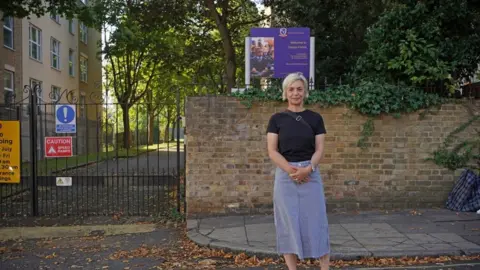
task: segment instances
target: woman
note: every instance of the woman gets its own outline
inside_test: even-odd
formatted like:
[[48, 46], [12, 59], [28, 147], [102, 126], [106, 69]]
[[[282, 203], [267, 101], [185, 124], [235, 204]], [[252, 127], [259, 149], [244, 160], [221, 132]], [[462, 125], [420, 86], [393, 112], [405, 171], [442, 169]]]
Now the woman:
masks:
[[328, 269], [330, 248], [329, 234], [323, 185], [321, 176], [317, 167], [322, 158], [324, 150], [324, 138], [326, 132], [322, 116], [317, 113], [303, 108], [304, 101], [308, 96], [308, 83], [304, 76], [299, 73], [294, 73], [287, 76], [283, 82], [283, 100], [288, 100], [288, 108], [283, 112], [274, 114], [270, 119], [267, 130], [268, 155], [276, 165], [273, 200], [276, 231], [277, 251], [283, 255], [289, 270], [296, 270], [297, 259], [312, 258], [321, 258], [321, 270]]

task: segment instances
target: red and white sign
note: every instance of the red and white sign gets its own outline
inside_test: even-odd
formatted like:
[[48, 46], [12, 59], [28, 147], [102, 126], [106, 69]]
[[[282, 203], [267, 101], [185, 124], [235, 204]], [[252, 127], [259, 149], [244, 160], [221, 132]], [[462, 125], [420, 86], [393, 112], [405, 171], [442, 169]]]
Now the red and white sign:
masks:
[[73, 156], [72, 137], [45, 137], [45, 157], [50, 158], [65, 157], [69, 157]]

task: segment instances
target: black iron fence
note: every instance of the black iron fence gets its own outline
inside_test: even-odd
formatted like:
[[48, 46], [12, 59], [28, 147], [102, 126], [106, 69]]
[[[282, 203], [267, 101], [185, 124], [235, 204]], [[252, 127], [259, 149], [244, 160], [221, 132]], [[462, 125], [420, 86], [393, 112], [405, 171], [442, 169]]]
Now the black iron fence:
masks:
[[[0, 175], [5, 175], [0, 184], [0, 215], [4, 217], [9, 216], [67, 216], [90, 215], [160, 215], [185, 212], [185, 187], [184, 183], [185, 149], [183, 138], [183, 123], [181, 115], [180, 95], [173, 94], [173, 101], [168, 104], [154, 101], [144, 100], [128, 105], [110, 101], [97, 95], [82, 96], [72, 92], [42, 94], [41, 89], [37, 86], [24, 88], [23, 97], [14, 97], [16, 102], [0, 105], [0, 124], [14, 122], [19, 123], [19, 135], [12, 138], [14, 130], [2, 131], [9, 139], [18, 142], [18, 149], [13, 149], [20, 157], [20, 168], [11, 167], [20, 171], [20, 182], [15, 182], [16, 172], [10, 175], [8, 166], [0, 167]], [[15, 163], [9, 155], [0, 161]]]

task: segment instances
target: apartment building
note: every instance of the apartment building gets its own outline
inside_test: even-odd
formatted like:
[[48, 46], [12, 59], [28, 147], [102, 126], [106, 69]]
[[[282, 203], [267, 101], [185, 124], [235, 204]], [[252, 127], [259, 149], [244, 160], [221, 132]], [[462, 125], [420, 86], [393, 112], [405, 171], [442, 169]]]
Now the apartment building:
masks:
[[[4, 86], [1, 96], [0, 104], [5, 104], [9, 91], [17, 94], [17, 102], [21, 101], [22, 113], [22, 156], [27, 160], [29, 156], [29, 125], [30, 113], [28, 109], [28, 93], [23, 92], [24, 86], [39, 87], [40, 91], [37, 101], [37, 129], [38, 133], [37, 154], [40, 158], [44, 156], [44, 136], [73, 136], [74, 144], [74, 154], [82, 154], [86, 152], [98, 151], [100, 141], [101, 125], [99, 121], [102, 112], [98, 105], [88, 105], [94, 102], [88, 97], [101, 95], [102, 64], [97, 55], [100, 49], [101, 33], [94, 29], [86, 27], [82, 22], [76, 19], [70, 20], [56, 14], [47, 14], [41, 17], [32, 16], [28, 19], [6, 18], [3, 22], [3, 32], [1, 37], [4, 44], [0, 51], [0, 66], [4, 68], [4, 75], [1, 79]], [[61, 104], [76, 103], [77, 121], [77, 134], [55, 134], [55, 106], [57, 102]]]
[[[0, 27], [3, 31], [0, 32], [0, 40], [3, 44], [0, 48], [0, 70], [4, 73], [0, 77], [0, 85], [3, 85], [3, 89], [0, 93], [0, 119], [9, 119], [14, 116], [14, 111], [10, 104], [14, 102], [18, 97], [21, 92], [22, 84], [23, 80], [22, 75], [22, 68], [23, 64], [22, 59], [22, 30], [22, 20], [11, 17], [7, 17], [0, 21]], [[0, 19], [4, 17], [0, 11]]]

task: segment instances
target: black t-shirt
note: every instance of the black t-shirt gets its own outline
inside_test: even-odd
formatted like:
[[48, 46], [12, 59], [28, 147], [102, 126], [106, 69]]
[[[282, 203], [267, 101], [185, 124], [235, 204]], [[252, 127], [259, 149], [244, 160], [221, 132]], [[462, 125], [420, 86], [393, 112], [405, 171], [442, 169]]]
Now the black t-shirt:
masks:
[[273, 133], [278, 134], [278, 146], [279, 152], [287, 161], [291, 162], [306, 161], [311, 159], [315, 151], [315, 135], [324, 134], [326, 131], [323, 119], [321, 115], [310, 110], [305, 110], [294, 114], [301, 116], [311, 127], [313, 131], [306, 126], [301, 121], [297, 121], [290, 115], [283, 113], [276, 113], [270, 118], [267, 129], [267, 133]]

